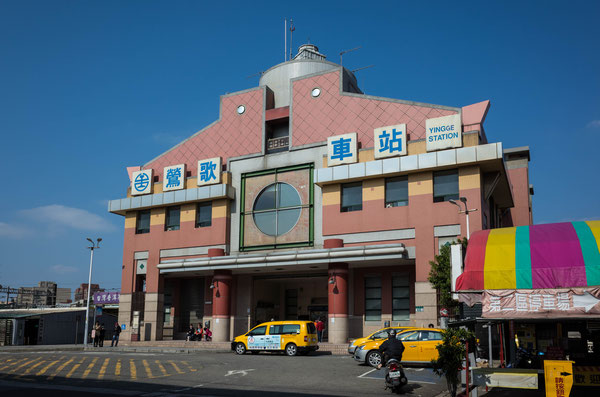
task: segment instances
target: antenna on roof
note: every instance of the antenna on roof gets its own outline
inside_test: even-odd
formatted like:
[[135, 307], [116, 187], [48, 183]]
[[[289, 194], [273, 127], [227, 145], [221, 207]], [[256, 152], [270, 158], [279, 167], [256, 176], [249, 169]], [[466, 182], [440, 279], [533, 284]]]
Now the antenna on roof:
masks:
[[353, 73], [358, 71], [373, 67], [376, 65], [370, 65], [368, 66], [362, 67], [352, 70]]
[[353, 48], [352, 49], [346, 50], [340, 52], [340, 64], [342, 67], [343, 63], [343, 59], [342, 56], [346, 53], [347, 53], [358, 50], [359, 49], [363, 47], [361, 46]]
[[290, 19], [290, 54], [289, 59], [292, 60], [293, 42], [293, 31], [295, 31], [295, 27], [293, 25], [293, 19]]
[[284, 62], [288, 61], [287, 60], [287, 19], [288, 18], [284, 19]]

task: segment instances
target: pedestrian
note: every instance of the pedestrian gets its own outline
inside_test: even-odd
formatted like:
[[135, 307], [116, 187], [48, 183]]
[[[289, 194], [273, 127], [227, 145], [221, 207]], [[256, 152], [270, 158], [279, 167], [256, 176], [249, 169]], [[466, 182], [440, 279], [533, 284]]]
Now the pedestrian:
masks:
[[198, 327], [196, 331], [196, 338], [194, 338], [198, 341], [202, 341], [203, 339], [204, 332], [203, 331], [202, 324], [200, 323], [198, 323]]
[[118, 322], [115, 322], [111, 344], [111, 346], [112, 348], [114, 344], [115, 348], [118, 345], [120, 333], [121, 333], [121, 328]]
[[99, 347], [103, 347], [103, 343], [105, 338], [105, 332], [106, 332], [104, 324], [102, 323], [101, 325], [100, 332]]
[[96, 323], [92, 332], [93, 344], [94, 347], [98, 347], [98, 345], [100, 337], [100, 333], [101, 327], [99, 322], [96, 322]]
[[193, 340], [194, 334], [195, 334], [195, 330], [193, 324], [190, 324], [187, 334], [186, 339], [186, 341], [190, 341]]
[[428, 326], [428, 328], [434, 328], [434, 324], [430, 323]]
[[205, 340], [208, 341], [212, 341], [212, 333], [208, 327], [206, 327], [204, 328]]
[[317, 322], [316, 323], [316, 328], [318, 336], [318, 342], [322, 342], [325, 325], [321, 318], [318, 318]]

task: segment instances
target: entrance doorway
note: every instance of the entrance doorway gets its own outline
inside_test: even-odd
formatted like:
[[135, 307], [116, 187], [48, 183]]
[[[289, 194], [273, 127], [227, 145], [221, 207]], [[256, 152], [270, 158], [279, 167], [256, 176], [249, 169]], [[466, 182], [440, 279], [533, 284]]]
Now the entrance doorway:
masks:
[[37, 345], [38, 336], [39, 324], [39, 319], [25, 319], [24, 336], [24, 345]]

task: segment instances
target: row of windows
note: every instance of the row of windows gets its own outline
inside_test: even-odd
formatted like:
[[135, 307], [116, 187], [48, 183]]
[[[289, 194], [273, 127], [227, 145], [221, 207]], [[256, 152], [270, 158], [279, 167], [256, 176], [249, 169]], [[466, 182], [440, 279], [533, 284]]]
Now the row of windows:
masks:
[[[212, 202], [204, 202], [202, 203], [198, 203], [196, 210], [196, 218], [195, 227], [198, 228], [211, 226], [212, 222]], [[165, 231], [180, 230], [180, 206], [173, 206], [166, 209], [166, 216], [164, 228]], [[136, 234], [150, 233], [150, 210], [144, 210], [142, 211], [138, 211], [136, 225]]]
[[[392, 276], [392, 320], [397, 321], [408, 320], [410, 315], [410, 298], [409, 279], [407, 275]], [[365, 277], [365, 321], [381, 321], [381, 316], [382, 298], [381, 287], [382, 279], [378, 276], [373, 276], [369, 277]]]
[[[455, 200], [459, 198], [458, 170], [433, 172], [433, 201], [438, 202], [449, 201], [451, 198]], [[408, 206], [408, 176], [401, 176], [403, 177], [386, 178], [385, 183], [385, 207]], [[341, 195], [341, 212], [345, 212], [358, 211], [362, 210], [362, 182], [342, 184]]]

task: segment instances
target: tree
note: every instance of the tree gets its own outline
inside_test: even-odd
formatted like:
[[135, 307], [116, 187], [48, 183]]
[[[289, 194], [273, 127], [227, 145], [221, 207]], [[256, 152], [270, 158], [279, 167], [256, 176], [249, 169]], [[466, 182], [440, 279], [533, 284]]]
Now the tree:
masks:
[[[440, 305], [449, 309], [456, 307], [458, 303], [452, 298], [451, 289], [451, 274], [450, 253], [451, 251], [450, 244], [445, 244], [440, 249], [439, 254], [435, 256], [435, 260], [429, 262], [431, 267], [428, 280], [439, 293], [440, 297]], [[456, 243], [461, 243], [464, 249], [467, 245], [467, 238], [456, 240]]]
[[432, 360], [433, 372], [440, 377], [445, 376], [446, 378], [448, 390], [452, 397], [456, 396], [457, 390], [460, 380], [460, 372], [462, 367], [462, 363], [465, 358], [466, 350], [466, 346], [465, 341], [474, 340], [474, 334], [466, 329], [454, 328], [450, 328], [442, 331], [442, 343], [436, 346], [439, 355], [437, 360]]

